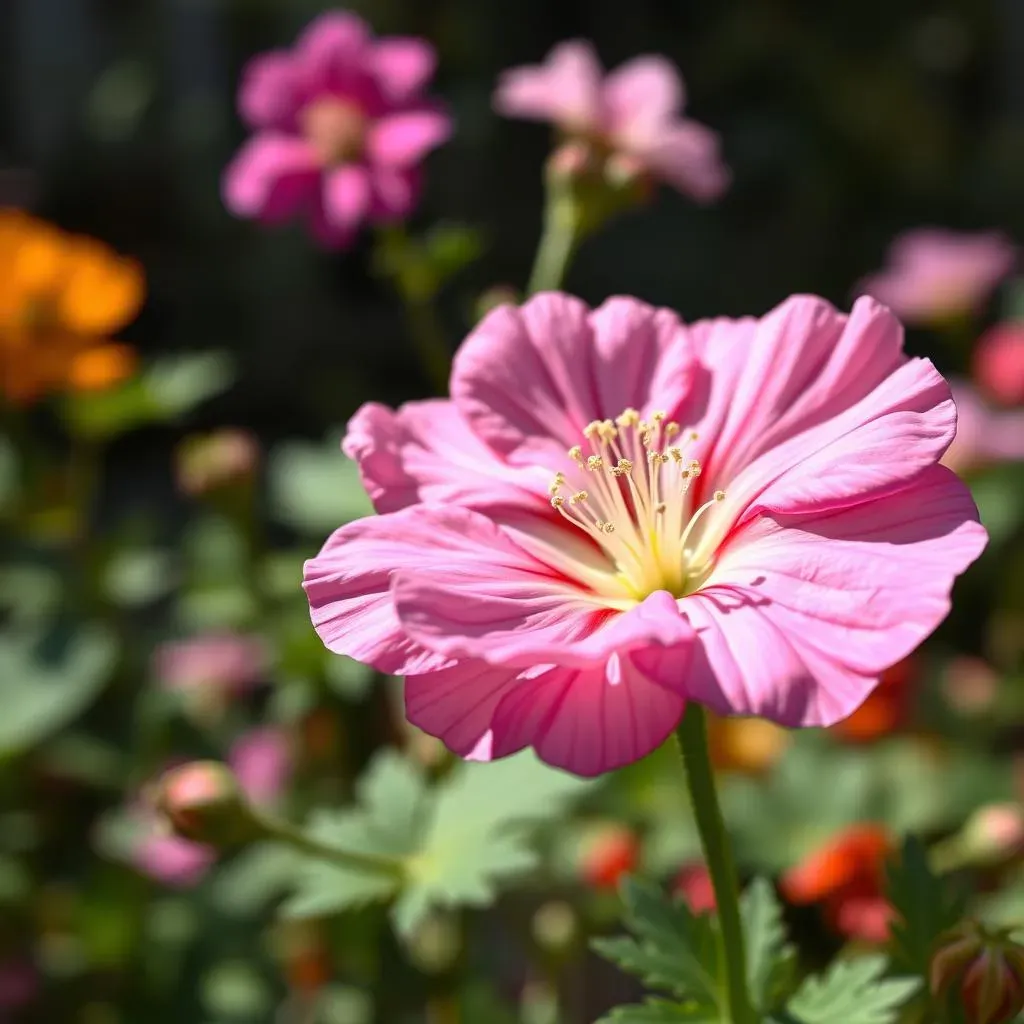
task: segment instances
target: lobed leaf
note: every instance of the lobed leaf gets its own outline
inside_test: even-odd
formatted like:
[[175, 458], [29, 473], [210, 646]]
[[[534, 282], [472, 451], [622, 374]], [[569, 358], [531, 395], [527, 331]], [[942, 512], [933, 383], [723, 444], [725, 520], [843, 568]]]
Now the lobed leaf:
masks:
[[873, 955], [834, 963], [825, 974], [807, 978], [787, 1004], [787, 1014], [794, 1024], [897, 1024], [902, 1007], [919, 990], [921, 982], [916, 978], [884, 978], [889, 963], [883, 955]]

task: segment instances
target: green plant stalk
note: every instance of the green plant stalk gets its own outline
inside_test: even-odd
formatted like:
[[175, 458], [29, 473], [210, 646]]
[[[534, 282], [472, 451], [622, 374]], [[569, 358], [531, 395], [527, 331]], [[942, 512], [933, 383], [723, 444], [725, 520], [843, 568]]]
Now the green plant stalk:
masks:
[[252, 814], [256, 830], [255, 839], [271, 840], [286, 844], [296, 851], [347, 869], [388, 875], [397, 880], [405, 878], [405, 867], [403, 862], [397, 858], [342, 849], [321, 841], [289, 823], [261, 815]]
[[745, 943], [739, 908], [738, 883], [731, 847], [719, 805], [707, 738], [706, 716], [703, 706], [690, 702], [676, 731], [686, 772], [688, 790], [716, 900], [719, 924], [720, 949], [725, 967], [725, 993], [729, 1024], [758, 1024], [750, 1001], [747, 978]]
[[557, 290], [561, 287], [570, 262], [580, 240], [581, 217], [576, 201], [569, 192], [552, 188], [545, 213], [544, 228], [527, 287], [527, 295], [533, 295], [540, 291]]

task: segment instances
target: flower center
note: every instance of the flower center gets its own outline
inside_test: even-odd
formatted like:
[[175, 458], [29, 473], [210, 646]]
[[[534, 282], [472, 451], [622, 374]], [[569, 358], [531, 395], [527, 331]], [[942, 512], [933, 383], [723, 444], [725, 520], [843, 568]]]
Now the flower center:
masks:
[[631, 407], [613, 420], [593, 421], [583, 431], [587, 446], [575, 446], [567, 453], [574, 466], [566, 472], [557, 472], [549, 489], [552, 507], [599, 545], [614, 569], [603, 581], [587, 580], [608, 598], [640, 600], [659, 589], [680, 597], [693, 592], [707, 579], [715, 552], [702, 542], [704, 516], [726, 497], [723, 491], [716, 491], [710, 500], [695, 508], [689, 493], [692, 483], [702, 473], [699, 461], [686, 457], [686, 449], [698, 438], [695, 433], [682, 434], [679, 424], [668, 420], [664, 412], [654, 412], [647, 422]]
[[360, 157], [364, 147], [367, 125], [367, 119], [359, 107], [347, 101], [335, 98], [325, 98], [313, 102], [302, 111], [300, 117], [303, 133], [313, 147], [320, 162], [326, 167], [333, 167]]

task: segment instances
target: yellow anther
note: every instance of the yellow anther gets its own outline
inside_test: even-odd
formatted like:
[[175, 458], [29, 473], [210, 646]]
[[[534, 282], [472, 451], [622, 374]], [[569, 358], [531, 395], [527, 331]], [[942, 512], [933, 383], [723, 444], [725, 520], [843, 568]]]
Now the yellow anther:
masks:
[[715, 501], [720, 502], [724, 500], [726, 496], [725, 492], [722, 490], [716, 490], [713, 495]]
[[665, 502], [659, 502], [655, 507], [654, 511], [658, 514], [662, 514], [666, 511], [667, 505]]
[[660, 411], [654, 411], [651, 415], [651, 419], [656, 423], [663, 421], [667, 418], [667, 413], [664, 411], [658, 410]]
[[636, 426], [640, 421], [640, 417], [639, 413], [636, 409], [629, 407], [618, 416], [615, 421], [619, 427], [629, 427]]
[[565, 503], [565, 498], [561, 496], [555, 496], [551, 498], [551, 506], [556, 509], [563, 507]]
[[587, 469], [592, 472], [601, 470], [604, 464], [602, 457], [595, 455], [590, 455], [587, 460]]
[[576, 445], [569, 449], [568, 453], [568, 457], [574, 461], [580, 462], [582, 458], [582, 450], [580, 446]]
[[583, 432], [584, 436], [590, 439], [600, 434], [603, 422], [595, 420], [590, 422], [584, 427]]
[[615, 527], [614, 523], [610, 522], [605, 522], [601, 528], [605, 534], [611, 534], [615, 532]]
[[633, 463], [627, 459], [619, 459], [617, 463], [611, 470], [614, 477], [621, 477], [627, 475], [633, 470]]
[[672, 459], [678, 464], [682, 462], [682, 453], [680, 447], [670, 447], [668, 452]]
[[664, 433], [667, 438], [673, 437], [679, 433], [681, 428], [679, 424], [673, 421], [670, 421], [664, 425]]
[[570, 499], [570, 504], [574, 505], [588, 501], [589, 493], [585, 490], [580, 490], [572, 495]]

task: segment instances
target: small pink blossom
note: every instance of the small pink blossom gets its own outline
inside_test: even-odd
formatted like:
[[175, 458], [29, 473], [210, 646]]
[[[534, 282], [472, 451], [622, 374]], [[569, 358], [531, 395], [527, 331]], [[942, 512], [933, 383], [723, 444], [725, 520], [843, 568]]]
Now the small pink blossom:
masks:
[[154, 880], [173, 888], [191, 888], [199, 883], [216, 860], [216, 851], [211, 847], [182, 838], [163, 830], [161, 824], [147, 812], [147, 816], [139, 816], [139, 826], [143, 833], [137, 843], [133, 852], [133, 861], [137, 869]]
[[495, 109], [504, 116], [552, 122], [568, 135], [588, 141], [618, 159], [621, 166], [634, 165], [695, 199], [707, 201], [717, 198], [729, 184], [729, 172], [721, 160], [719, 137], [707, 127], [682, 115], [686, 95], [679, 69], [661, 55], [645, 55], [633, 59], [606, 75], [590, 43], [572, 40], [554, 48], [543, 64], [512, 69], [503, 73], [494, 97]]
[[1016, 257], [1015, 247], [1000, 233], [960, 234], [937, 228], [923, 228], [906, 232], [895, 240], [889, 249], [887, 268], [861, 282], [860, 290], [884, 303], [908, 323], [933, 324], [975, 312], [983, 305], [997, 286], [1012, 270]]
[[217, 633], [164, 643], [154, 653], [153, 669], [159, 682], [168, 689], [184, 691], [210, 690], [223, 695], [242, 694], [261, 681], [268, 662], [266, 646], [260, 638], [230, 633]]
[[690, 699], [723, 714], [757, 715], [787, 726], [825, 726], [845, 718], [863, 702], [885, 670], [908, 655], [947, 615], [951, 584], [987, 543], [968, 490], [939, 460], [952, 439], [956, 415], [949, 387], [928, 360], [905, 357], [901, 325], [888, 310], [865, 297], [845, 316], [817, 297], [793, 297], [761, 319], [719, 319], [684, 325], [673, 312], [614, 297], [595, 311], [568, 295], [550, 293], [491, 312], [465, 341], [454, 362], [450, 399], [408, 403], [396, 412], [372, 403], [357, 411], [344, 441], [381, 515], [342, 526], [306, 566], [304, 582], [314, 625], [327, 648], [406, 679], [406, 709], [411, 722], [468, 758], [499, 758], [531, 745], [544, 761], [589, 776], [642, 758], [670, 734]]
[[234, 771], [240, 786], [250, 801], [256, 805], [273, 804], [280, 798], [290, 780], [293, 764], [291, 745], [288, 734], [283, 730], [272, 726], [252, 730], [239, 737], [231, 747], [228, 762]]
[[984, 333], [975, 348], [973, 364], [974, 378], [981, 389], [994, 400], [1005, 405], [1024, 405], [1024, 321], [1016, 320], [997, 324]]
[[951, 384], [957, 407], [957, 421], [955, 439], [942, 458], [942, 463], [959, 474], [968, 473], [992, 464], [1024, 460], [1024, 410], [1007, 411], [992, 409], [968, 382], [954, 380]]
[[309, 25], [291, 50], [271, 52], [254, 58], [244, 71], [238, 103], [243, 120], [256, 132], [227, 169], [224, 181], [225, 204], [236, 215], [274, 223], [301, 215], [308, 219], [315, 236], [326, 245], [344, 247], [352, 242], [361, 223], [402, 219], [413, 210], [420, 192], [420, 165], [427, 154], [450, 137], [451, 117], [422, 94], [433, 75], [437, 55], [426, 40], [402, 37], [374, 38], [366, 24], [354, 13], [338, 11], [324, 14]]

